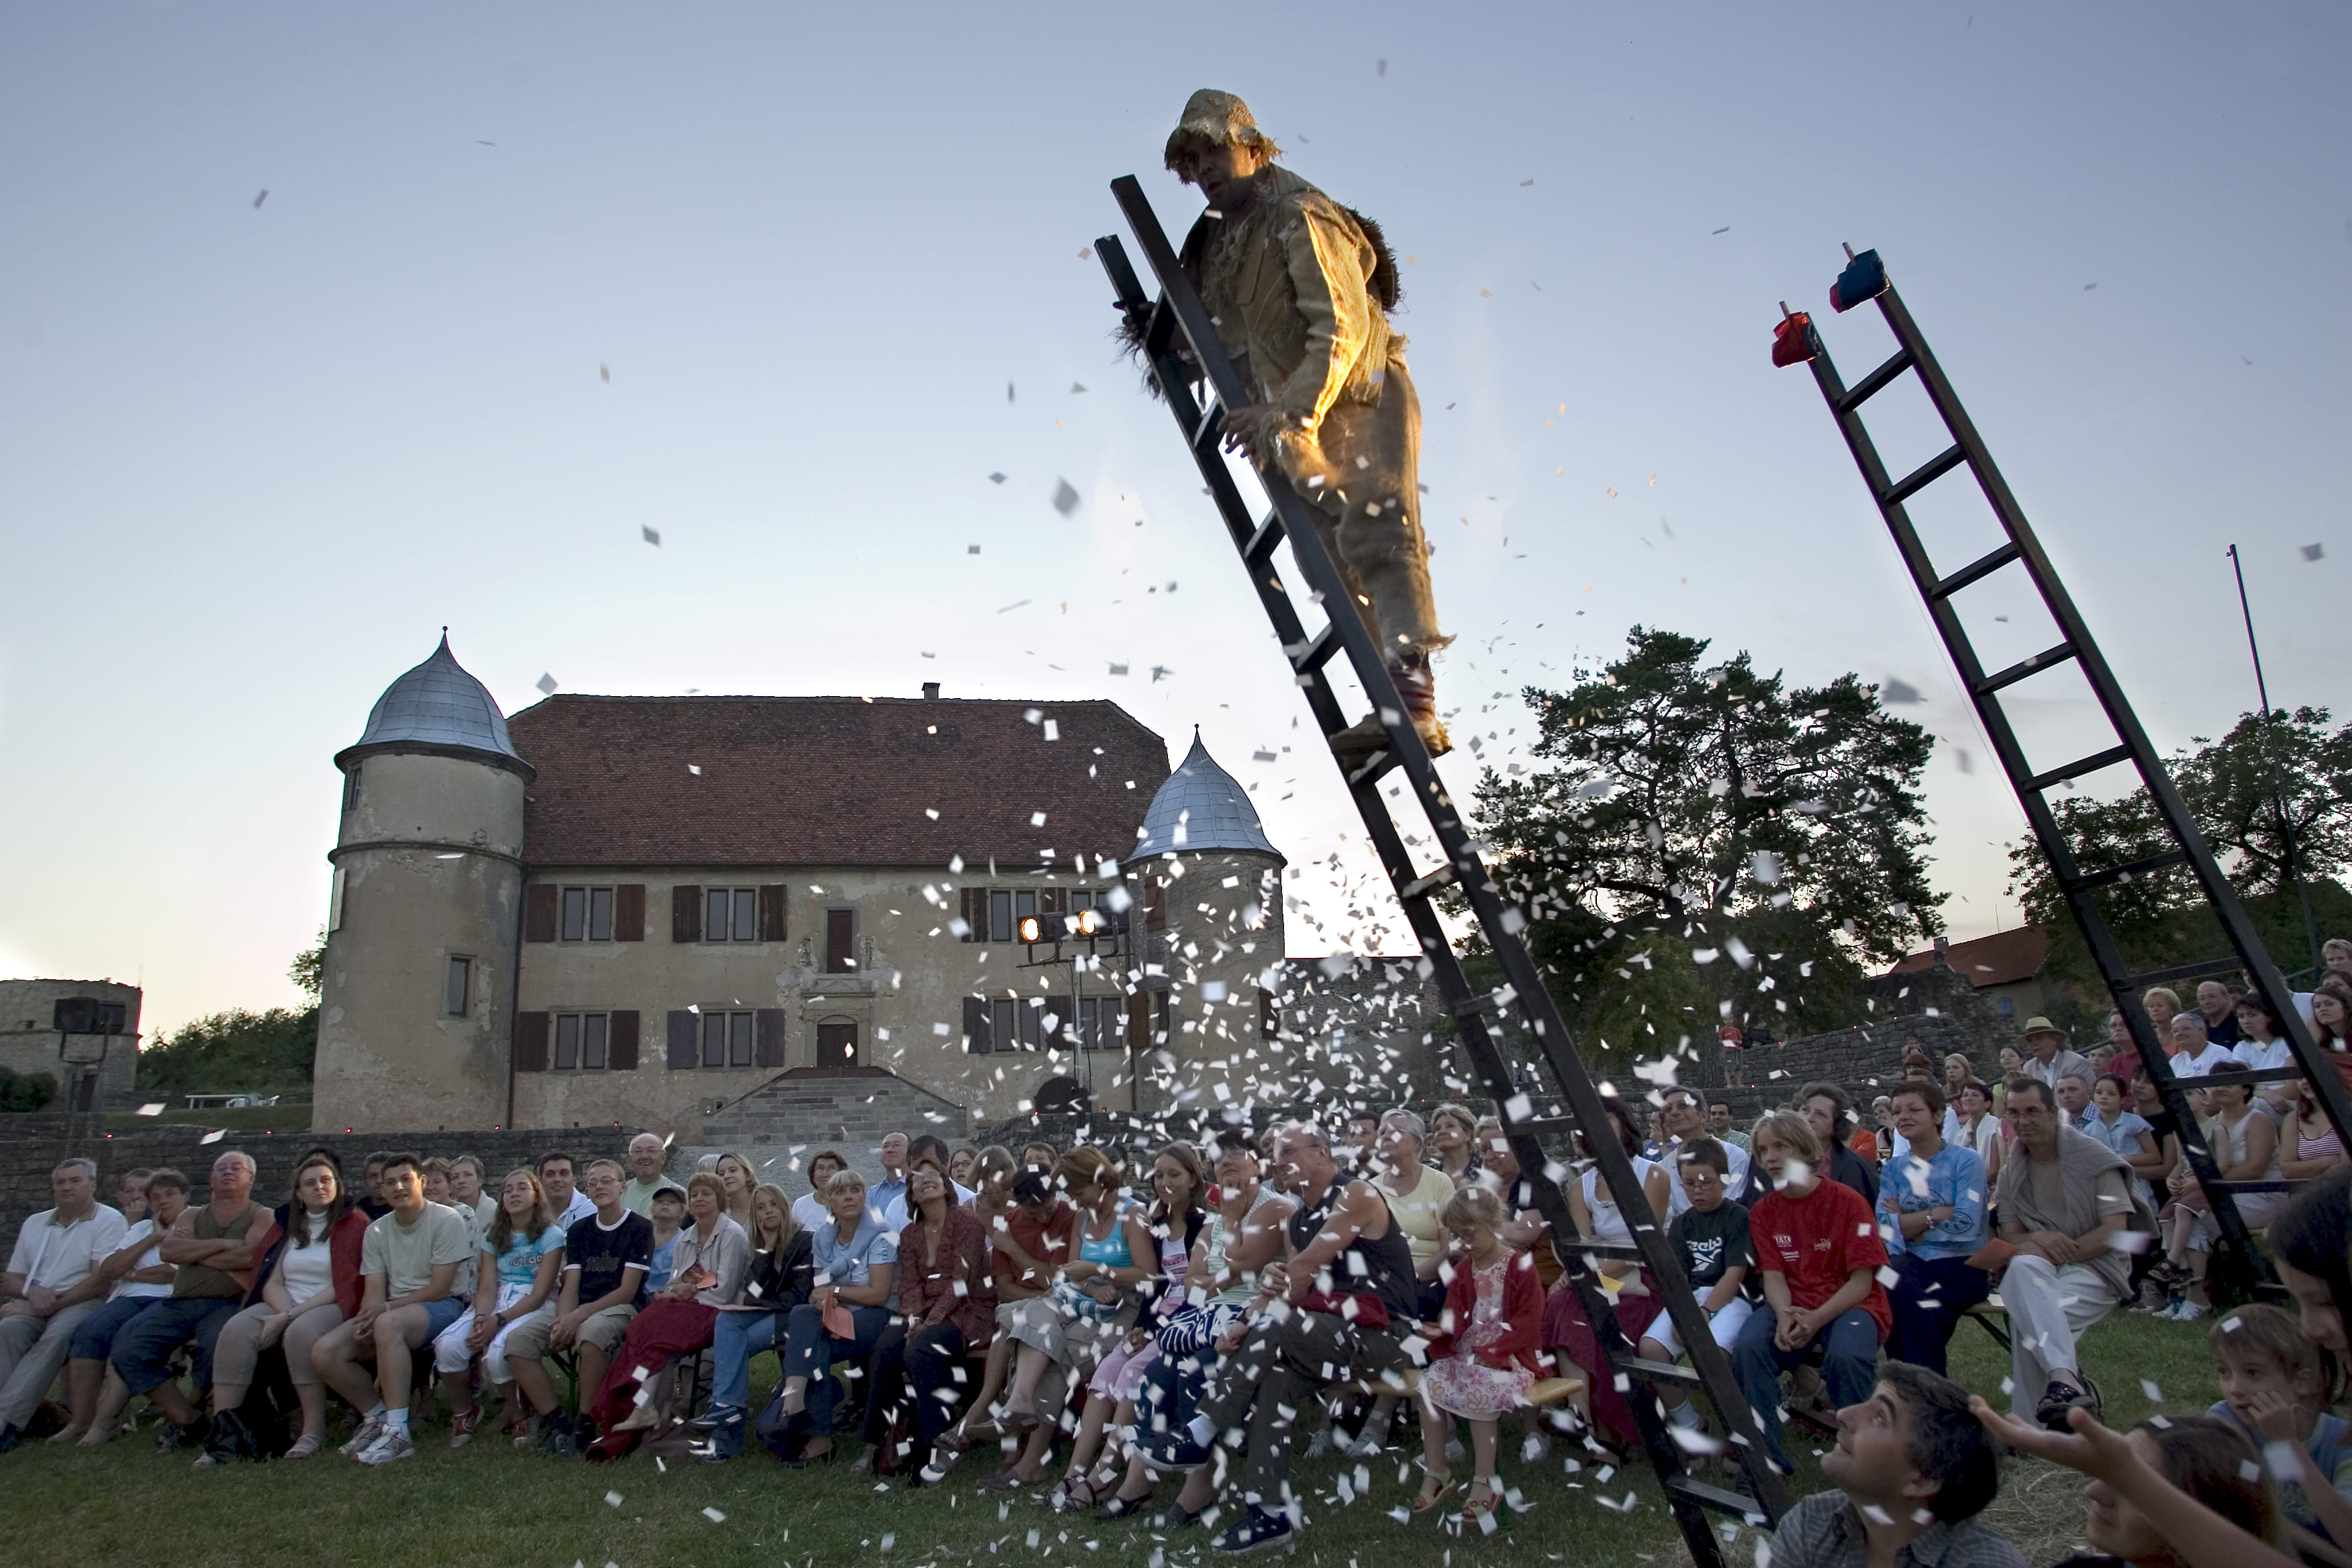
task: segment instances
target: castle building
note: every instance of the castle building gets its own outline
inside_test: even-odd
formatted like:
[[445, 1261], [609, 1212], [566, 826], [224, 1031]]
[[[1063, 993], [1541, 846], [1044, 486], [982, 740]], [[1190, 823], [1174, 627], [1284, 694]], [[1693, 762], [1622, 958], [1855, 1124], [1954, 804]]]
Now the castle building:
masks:
[[[1280, 854], [1267, 840], [1244, 791], [1198, 743], [1171, 774], [1163, 741], [1113, 703], [922, 699], [553, 696], [507, 719], [443, 637], [434, 655], [387, 688], [357, 742], [334, 759], [344, 776], [323, 976], [312, 1125], [324, 1131], [641, 1123], [696, 1144], [798, 1079], [898, 1079], [950, 1137], [1073, 1089], [1112, 1109], [1150, 1112], [1180, 1103], [1208, 1061], [1273, 1041], [1284, 951]], [[1091, 909], [1126, 917], [1123, 933], [1055, 946], [1020, 941], [1023, 919]]]

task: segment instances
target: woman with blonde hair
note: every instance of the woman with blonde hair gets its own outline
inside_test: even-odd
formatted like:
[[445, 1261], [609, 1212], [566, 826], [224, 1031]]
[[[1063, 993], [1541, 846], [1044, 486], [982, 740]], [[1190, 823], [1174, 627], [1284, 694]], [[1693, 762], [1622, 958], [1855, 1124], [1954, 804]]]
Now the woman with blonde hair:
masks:
[[748, 1236], [752, 1221], [751, 1196], [759, 1180], [755, 1168], [747, 1156], [733, 1151], [721, 1152], [712, 1170], [721, 1182], [723, 1211]]
[[688, 1223], [678, 1231], [671, 1280], [629, 1324], [620, 1351], [613, 1356], [596, 1399], [595, 1418], [603, 1435], [585, 1453], [592, 1461], [617, 1458], [628, 1451], [642, 1432], [657, 1428], [664, 1420], [671, 1366], [677, 1358], [695, 1354], [711, 1346], [721, 1308], [734, 1303], [742, 1293], [749, 1268], [748, 1235], [724, 1210], [729, 1192], [722, 1175], [698, 1172], [687, 1181]]
[[761, 1434], [790, 1467], [828, 1461], [834, 1454], [834, 1405], [837, 1384], [828, 1372], [835, 1363], [866, 1363], [889, 1321], [898, 1264], [897, 1240], [868, 1208], [866, 1182], [856, 1171], [844, 1168], [830, 1178], [825, 1190], [831, 1222], [812, 1231], [813, 1286], [809, 1300], [793, 1306], [785, 1325], [785, 1347], [779, 1356], [784, 1374], [773, 1409], [761, 1418]]
[[750, 1265], [740, 1301], [719, 1314], [713, 1333], [714, 1366], [710, 1404], [693, 1424], [712, 1433], [707, 1451], [698, 1451], [698, 1458], [729, 1460], [740, 1454], [749, 1406], [750, 1363], [754, 1355], [774, 1347], [793, 1309], [808, 1301], [814, 1283], [813, 1237], [798, 1223], [793, 1204], [779, 1185], [762, 1183], [753, 1190]]
[[1449, 1102], [1437, 1106], [1429, 1116], [1429, 1152], [1433, 1164], [1454, 1183], [1457, 1191], [1475, 1183], [1481, 1168], [1477, 1135], [1478, 1120], [1475, 1112], [1464, 1104]]
[[536, 1443], [527, 1401], [517, 1396], [504, 1348], [514, 1327], [529, 1318], [553, 1317], [568, 1233], [557, 1222], [538, 1176], [527, 1168], [518, 1168], [502, 1179], [499, 1205], [484, 1237], [474, 1303], [435, 1340], [434, 1360], [451, 1409], [451, 1447], [464, 1447], [477, 1432], [482, 1413], [472, 1397], [470, 1366], [478, 1355], [488, 1382], [499, 1389], [506, 1420], [520, 1447]]

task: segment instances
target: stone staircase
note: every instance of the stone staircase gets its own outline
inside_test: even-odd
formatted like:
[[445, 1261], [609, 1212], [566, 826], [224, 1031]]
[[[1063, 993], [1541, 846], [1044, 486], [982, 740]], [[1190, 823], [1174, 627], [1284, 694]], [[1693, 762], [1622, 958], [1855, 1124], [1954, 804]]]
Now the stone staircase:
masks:
[[[886, 1070], [854, 1068], [788, 1070], [709, 1116], [673, 1148], [672, 1168], [693, 1169], [693, 1160], [702, 1153], [731, 1149], [749, 1156], [764, 1180], [774, 1180], [793, 1194], [807, 1191], [805, 1178], [799, 1175], [808, 1153], [820, 1147], [836, 1147], [869, 1180], [879, 1176], [878, 1145], [887, 1132], [934, 1133], [954, 1145], [971, 1141], [971, 1121], [966, 1110]], [[794, 1163], [792, 1152], [797, 1145], [801, 1163]]]

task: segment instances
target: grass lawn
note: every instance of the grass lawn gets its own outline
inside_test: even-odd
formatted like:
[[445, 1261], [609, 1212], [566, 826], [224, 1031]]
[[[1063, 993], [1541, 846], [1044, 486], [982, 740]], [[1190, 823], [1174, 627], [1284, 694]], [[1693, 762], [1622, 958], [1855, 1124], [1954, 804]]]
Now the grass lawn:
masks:
[[[990, 1467], [974, 1454], [943, 1489], [912, 1491], [848, 1474], [845, 1464], [793, 1472], [758, 1457], [725, 1465], [672, 1464], [664, 1471], [643, 1455], [603, 1468], [523, 1454], [493, 1436], [452, 1453], [438, 1425], [423, 1428], [417, 1458], [388, 1468], [362, 1468], [328, 1453], [314, 1460], [194, 1470], [186, 1456], [159, 1454], [142, 1433], [95, 1453], [31, 1445], [0, 1460], [0, 1535], [9, 1564], [193, 1568], [324, 1568], [331, 1564], [533, 1568], [753, 1565], [1094, 1564], [1157, 1568], [1215, 1561], [1198, 1530], [1161, 1538], [1139, 1521], [1103, 1524], [971, 1490]], [[1427, 1522], [1408, 1529], [1387, 1517], [1414, 1490], [1410, 1454], [1369, 1462], [1370, 1497], [1341, 1504], [1334, 1488], [1356, 1461], [1303, 1463], [1294, 1474], [1310, 1490], [1300, 1560], [1336, 1568], [1388, 1564], [1678, 1563], [1688, 1559], [1644, 1468], [1598, 1484], [1591, 1469], [1565, 1476], [1559, 1456], [1538, 1464], [1505, 1461], [1506, 1481], [1521, 1489], [1533, 1510], [1494, 1537], [1455, 1542]], [[2084, 1358], [2105, 1393], [2109, 1420], [2126, 1426], [2156, 1410], [2199, 1412], [2219, 1395], [2201, 1330], [2122, 1314], [2093, 1330]], [[1993, 1515], [2036, 1564], [2054, 1561], [2080, 1533], [2082, 1477], [2032, 1461], [2014, 1464]], [[1977, 1326], [1964, 1324], [1952, 1350], [1954, 1377], [1998, 1402], [2009, 1363]], [[1797, 1443], [1797, 1495], [1820, 1486], [1812, 1452]], [[1755, 1532], [1739, 1529], [1731, 1561], [1750, 1563]], [[754, 1387], [773, 1380], [773, 1359], [761, 1358]]]
[[219, 1105], [190, 1110], [173, 1100], [165, 1110], [153, 1117], [141, 1116], [136, 1110], [106, 1112], [105, 1126], [110, 1131], [145, 1129], [162, 1125], [196, 1127], [207, 1131], [224, 1129], [233, 1131], [266, 1131], [283, 1136], [307, 1135], [310, 1129], [311, 1107], [307, 1103], [232, 1108]]

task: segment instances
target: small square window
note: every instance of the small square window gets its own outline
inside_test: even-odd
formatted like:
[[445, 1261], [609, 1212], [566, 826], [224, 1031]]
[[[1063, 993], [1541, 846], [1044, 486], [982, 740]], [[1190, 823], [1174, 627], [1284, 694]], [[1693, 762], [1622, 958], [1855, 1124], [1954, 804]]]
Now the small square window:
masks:
[[469, 1011], [471, 960], [466, 957], [453, 956], [447, 960], [445, 995], [445, 1012], [451, 1016], [466, 1016]]
[[562, 941], [574, 942], [584, 940], [586, 936], [587, 889], [567, 888], [562, 890], [562, 917], [561, 936]]
[[2005, 1016], [2014, 1016], [2014, 997], [2008, 995], [2002, 995], [1996, 998], [1996, 1004], [1999, 1013]]
[[598, 887], [588, 891], [589, 907], [587, 925], [587, 940], [594, 942], [610, 942], [613, 938], [613, 921], [614, 902], [614, 889]]

